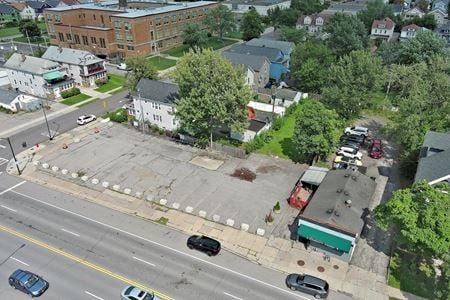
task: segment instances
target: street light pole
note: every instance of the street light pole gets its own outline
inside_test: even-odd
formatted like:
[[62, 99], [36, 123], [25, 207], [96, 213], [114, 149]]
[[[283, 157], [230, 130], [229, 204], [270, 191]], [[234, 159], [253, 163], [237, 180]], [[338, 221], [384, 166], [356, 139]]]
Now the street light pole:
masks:
[[8, 142], [11, 152], [13, 156], [14, 161], [19, 175], [21, 175], [21, 173], [20, 169], [18, 165], [18, 162], [15, 155], [11, 142], [9, 137], [5, 138], [0, 138], [1, 139], [6, 139]]
[[137, 89], [138, 93], [139, 100], [141, 113], [142, 123], [142, 128], [143, 134], [145, 134], [145, 130], [144, 115], [143, 107], [142, 102], [141, 96], [140, 89]]
[[44, 115], [45, 123], [46, 121], [46, 125], [48, 132], [50, 142], [51, 141], [53, 140], [53, 136], [52, 136], [48, 122], [47, 116], [46, 114], [44, 105], [42, 99], [41, 102]]

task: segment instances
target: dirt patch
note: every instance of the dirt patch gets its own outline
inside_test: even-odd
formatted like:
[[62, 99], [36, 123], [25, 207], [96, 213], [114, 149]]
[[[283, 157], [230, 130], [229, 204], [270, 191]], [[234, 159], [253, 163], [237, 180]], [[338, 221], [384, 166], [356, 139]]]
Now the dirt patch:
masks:
[[279, 166], [271, 165], [261, 165], [263, 166], [259, 166], [256, 170], [256, 173], [265, 174], [275, 171], [281, 168], [277, 167]]
[[230, 175], [233, 177], [234, 177], [251, 182], [255, 179], [256, 179], [256, 174], [250, 170], [246, 168], [239, 168], [241, 169], [236, 169], [233, 174]]

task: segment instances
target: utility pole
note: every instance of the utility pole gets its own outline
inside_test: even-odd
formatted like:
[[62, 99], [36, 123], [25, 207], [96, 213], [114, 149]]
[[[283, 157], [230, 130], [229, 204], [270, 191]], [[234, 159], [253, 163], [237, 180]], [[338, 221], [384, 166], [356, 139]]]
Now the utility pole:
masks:
[[53, 136], [52, 136], [48, 122], [47, 116], [45, 110], [46, 109], [44, 105], [42, 100], [41, 99], [42, 109], [44, 114], [44, 118], [46, 123], [47, 131], [48, 129], [49, 140], [51, 141], [53, 140]]
[[30, 55], [33, 55], [34, 53], [33, 49], [31, 45], [30, 39], [28, 33], [27, 29], [26, 31], [26, 35], [30, 49], [31, 53]]
[[141, 96], [140, 89], [137, 89], [138, 93], [140, 107], [142, 123], [142, 130], [143, 134], [145, 134], [145, 130], [144, 115], [143, 107], [142, 102]]
[[11, 142], [9, 137], [5, 138], [0, 138], [1, 139], [6, 139], [8, 142], [11, 152], [13, 156], [14, 161], [19, 175], [21, 175], [21, 173], [20, 169], [18, 165], [18, 162], [15, 155]]

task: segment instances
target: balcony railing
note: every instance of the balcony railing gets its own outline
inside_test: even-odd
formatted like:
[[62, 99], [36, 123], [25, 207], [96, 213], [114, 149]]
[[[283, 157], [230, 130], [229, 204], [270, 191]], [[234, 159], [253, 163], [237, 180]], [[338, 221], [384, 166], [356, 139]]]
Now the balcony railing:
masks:
[[89, 68], [88, 69], [87, 75], [82, 68], [80, 71], [80, 75], [85, 76], [87, 76], [104, 71], [105, 71], [105, 69], [104, 67], [100, 65], [100, 66]]

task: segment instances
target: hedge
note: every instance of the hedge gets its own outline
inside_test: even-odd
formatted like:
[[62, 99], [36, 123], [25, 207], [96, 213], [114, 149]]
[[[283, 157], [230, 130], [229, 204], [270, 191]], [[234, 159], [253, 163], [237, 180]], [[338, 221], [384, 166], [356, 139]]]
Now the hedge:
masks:
[[80, 94], [80, 89], [78, 88], [72, 88], [70, 89], [69, 89], [65, 91], [61, 92], [61, 94], [62, 98], [66, 99], [67, 98]]

